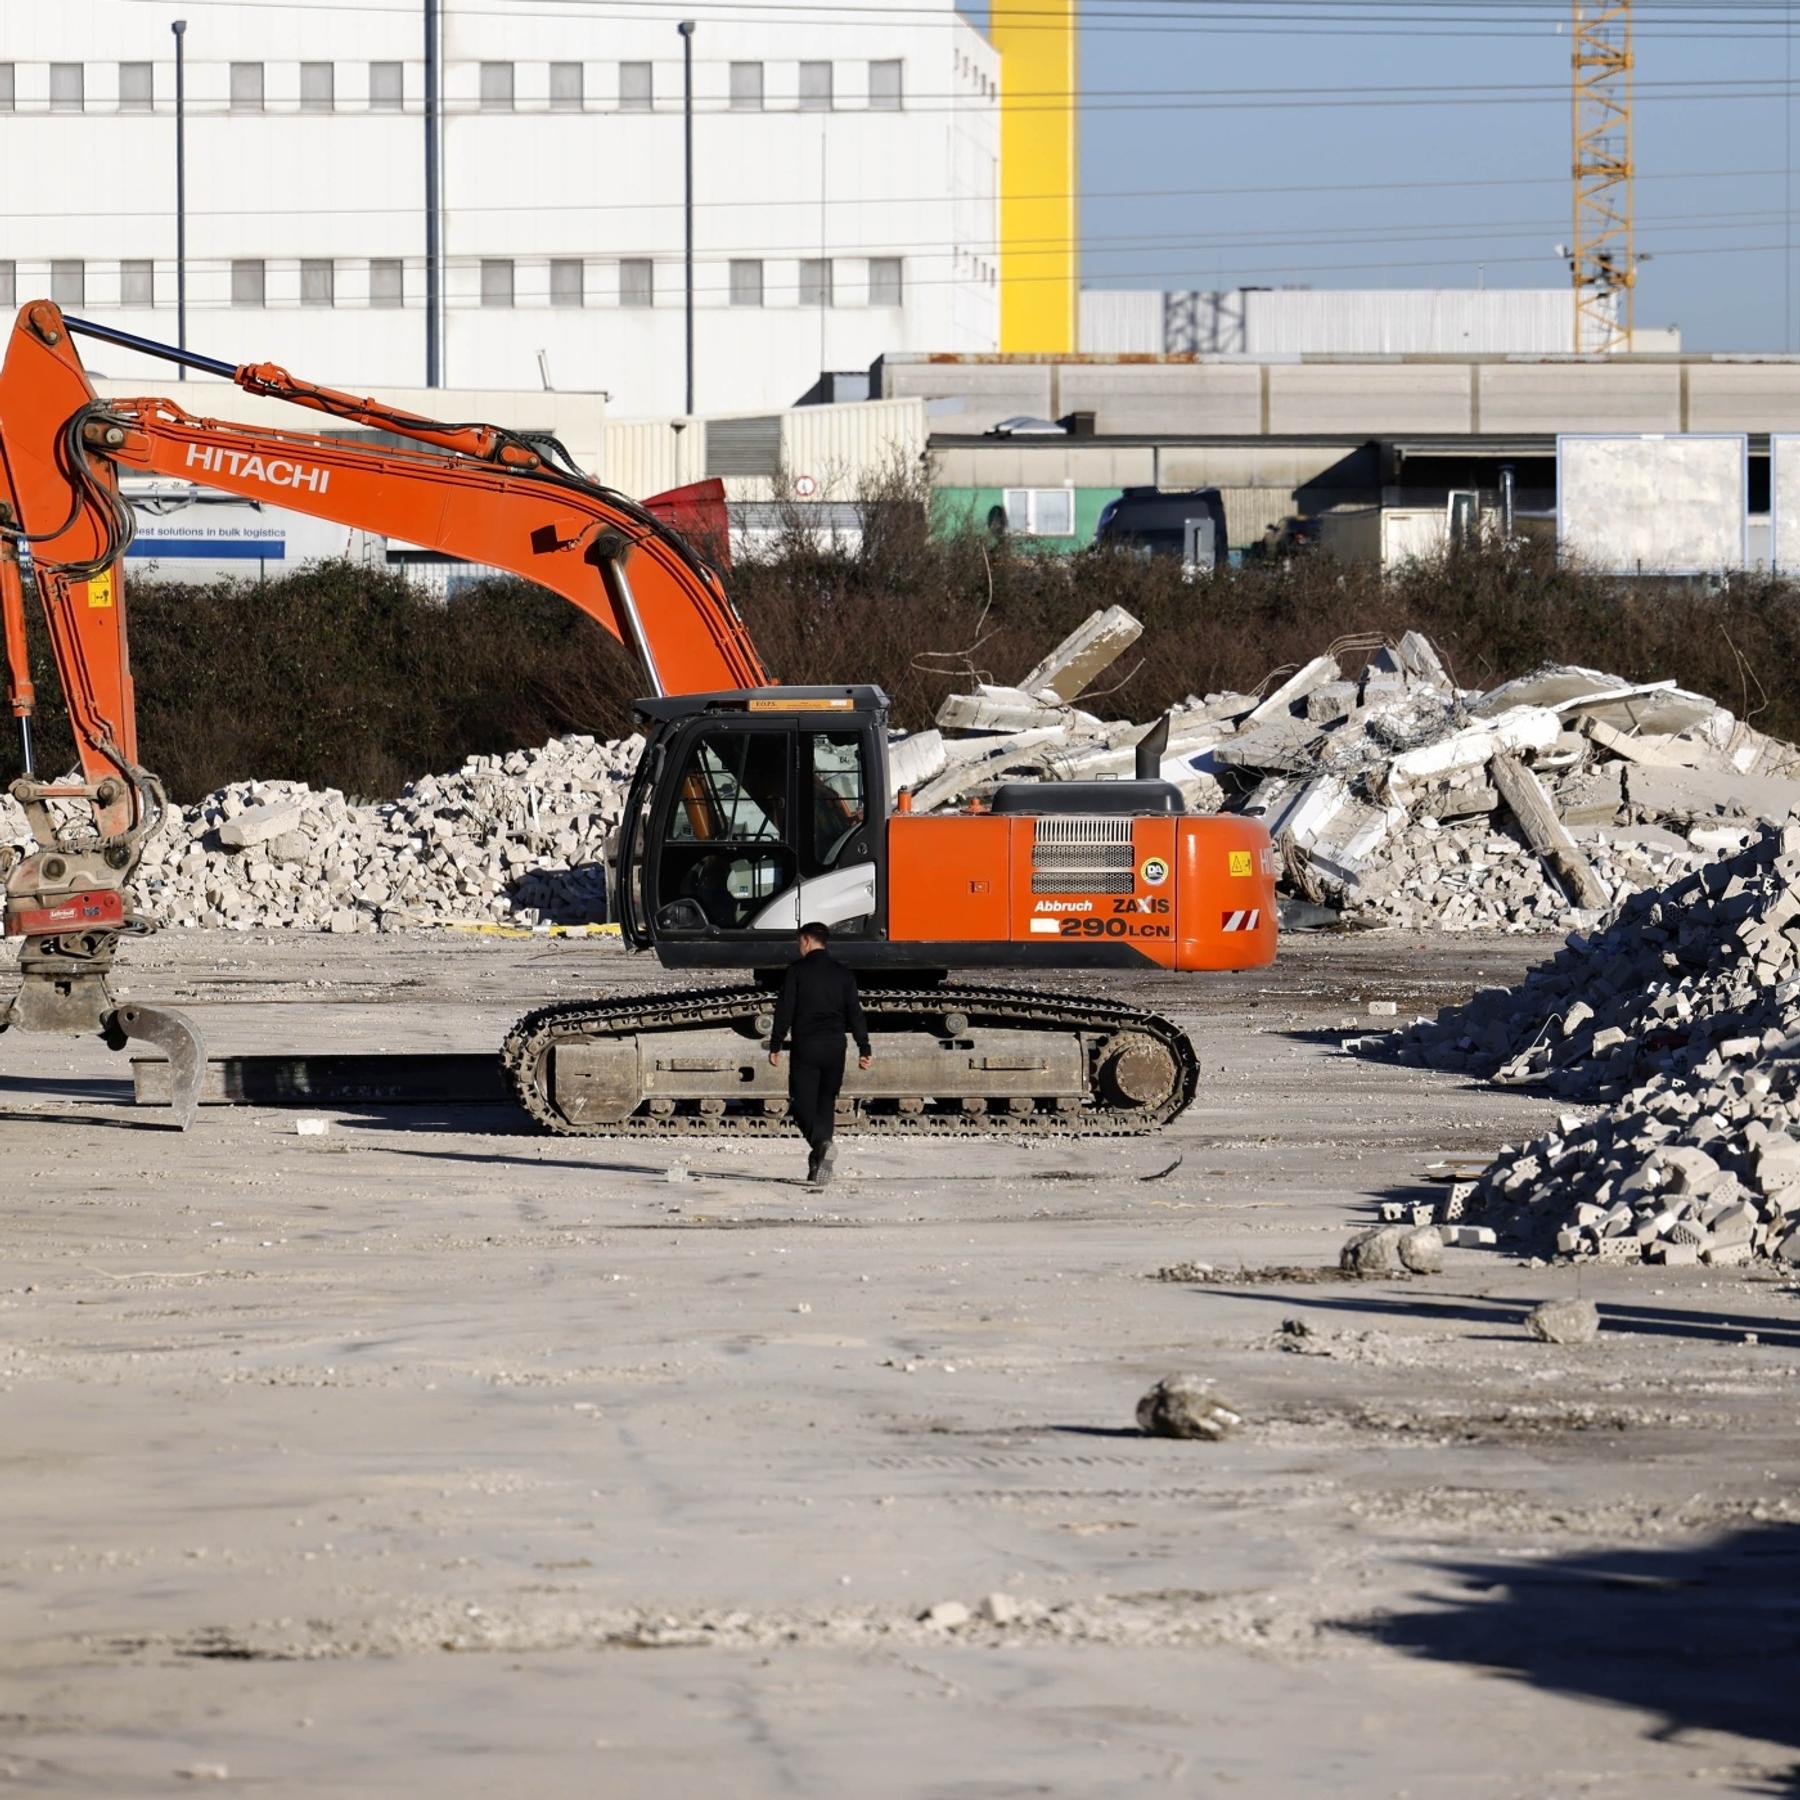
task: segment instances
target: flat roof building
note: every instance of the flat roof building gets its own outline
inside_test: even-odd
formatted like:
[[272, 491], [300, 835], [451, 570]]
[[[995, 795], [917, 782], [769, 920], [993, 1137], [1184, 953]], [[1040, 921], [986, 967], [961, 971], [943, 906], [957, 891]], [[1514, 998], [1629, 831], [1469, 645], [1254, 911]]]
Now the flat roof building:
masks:
[[[990, 351], [998, 344], [998, 54], [948, 0], [926, 0], [901, 12], [859, 20], [701, 18], [694, 40], [695, 411], [789, 406], [830, 369], [865, 367], [884, 351]], [[560, 0], [509, 10], [485, 0], [441, 0], [442, 386], [607, 392], [613, 416], [685, 411], [683, 47], [674, 10], [594, 9]], [[377, 0], [292, 0], [281, 6], [227, 3], [194, 8], [186, 32], [188, 344], [223, 360], [271, 360], [337, 385], [422, 385], [428, 378], [424, 9]], [[0, 206], [0, 305], [44, 296], [148, 338], [176, 338], [175, 67], [169, 12], [126, 0], [66, 0], [53, 7], [11, 7], [0, 53], [0, 104], [12, 181]], [[169, 370], [111, 349], [94, 361], [110, 377]]]

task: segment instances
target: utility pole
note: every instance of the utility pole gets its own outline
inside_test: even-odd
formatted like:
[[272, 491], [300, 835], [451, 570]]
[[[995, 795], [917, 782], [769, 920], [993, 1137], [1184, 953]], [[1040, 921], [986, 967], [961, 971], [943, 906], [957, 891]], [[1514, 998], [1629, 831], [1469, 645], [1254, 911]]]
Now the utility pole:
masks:
[[1573, 0], [1572, 111], [1573, 241], [1570, 260], [1574, 297], [1574, 351], [1582, 353], [1632, 349], [1637, 262], [1634, 243], [1633, 81], [1634, 61], [1631, 0]]
[[683, 41], [684, 73], [684, 219], [685, 241], [685, 412], [692, 417], [695, 407], [694, 206], [693, 81], [693, 40], [696, 24], [691, 20], [682, 20], [677, 27]]
[[[184, 45], [186, 20], [177, 20], [170, 24], [175, 43], [176, 179], [176, 226], [177, 332], [178, 348], [187, 349], [187, 259], [186, 236], [185, 127], [185, 62]], [[178, 380], [186, 381], [186, 363], [179, 367]]]
[[424, 149], [426, 300], [426, 386], [434, 389], [442, 384], [443, 367], [442, 322], [441, 184], [440, 87], [441, 81], [439, 11], [441, 0], [424, 0]]

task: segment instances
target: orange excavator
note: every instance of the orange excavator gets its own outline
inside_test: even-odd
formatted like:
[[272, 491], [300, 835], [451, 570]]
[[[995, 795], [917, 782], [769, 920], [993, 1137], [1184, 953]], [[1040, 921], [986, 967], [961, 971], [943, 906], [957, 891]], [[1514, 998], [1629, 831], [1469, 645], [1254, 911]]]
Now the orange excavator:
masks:
[[[120, 939], [155, 928], [126, 902], [133, 871], [169, 806], [160, 781], [138, 762], [122, 561], [135, 529], [121, 475], [177, 477], [506, 571], [563, 595], [635, 653], [650, 692], [635, 708], [646, 739], [608, 874], [623, 939], [674, 969], [749, 972], [736, 985], [553, 1005], [519, 1020], [501, 1050], [510, 1087], [538, 1125], [561, 1134], [757, 1133], [783, 1129], [787, 1096], [763, 1049], [772, 1023], [771, 989], [806, 919], [831, 925], [834, 953], [860, 971], [877, 1056], [845, 1084], [846, 1129], [897, 1133], [1134, 1133], [1157, 1129], [1191, 1102], [1200, 1076], [1191, 1044], [1166, 1018], [1110, 997], [952, 979], [961, 970], [1244, 970], [1273, 961], [1277, 928], [1271, 843], [1254, 820], [1186, 815], [1178, 789], [1158, 777], [1155, 735], [1140, 750], [1135, 780], [1007, 783], [965, 813], [917, 814], [889, 785], [887, 698], [876, 686], [786, 687], [771, 681], [723, 585], [724, 494], [717, 482], [637, 503], [583, 475], [555, 440], [480, 424], [444, 424], [303, 381], [272, 364], [231, 365], [78, 319], [41, 300], [20, 309], [0, 372], [0, 624], [27, 772], [12, 788], [30, 823], [32, 847], [0, 851], [5, 933], [22, 939], [19, 990], [0, 1010], [0, 1027], [147, 1042], [169, 1059], [178, 1120], [191, 1120], [205, 1061], [198, 1033], [176, 1012], [115, 1001], [107, 981]], [[180, 363], [383, 437], [384, 445], [195, 417], [167, 398], [100, 399], [81, 365], [75, 335]], [[34, 768], [21, 548], [27, 550], [81, 765], [67, 780], [40, 780]]]

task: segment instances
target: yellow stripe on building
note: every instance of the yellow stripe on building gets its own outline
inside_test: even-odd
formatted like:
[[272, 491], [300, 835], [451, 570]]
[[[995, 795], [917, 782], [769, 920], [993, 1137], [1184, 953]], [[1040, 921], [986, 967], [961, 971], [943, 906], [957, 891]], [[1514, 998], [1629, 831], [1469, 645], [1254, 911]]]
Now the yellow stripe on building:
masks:
[[988, 36], [1001, 55], [1000, 196], [1000, 350], [1007, 353], [1066, 354], [1077, 350], [1078, 217], [1076, 152], [1077, 40], [1075, 0], [992, 0]]

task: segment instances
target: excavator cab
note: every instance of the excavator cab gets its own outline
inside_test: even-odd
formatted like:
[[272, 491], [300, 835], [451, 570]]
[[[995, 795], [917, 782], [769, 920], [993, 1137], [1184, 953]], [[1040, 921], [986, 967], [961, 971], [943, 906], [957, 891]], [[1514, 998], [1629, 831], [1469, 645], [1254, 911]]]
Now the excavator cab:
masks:
[[650, 733], [623, 825], [614, 882], [622, 931], [637, 948], [655, 946], [665, 961], [678, 966], [745, 966], [786, 961], [799, 923], [825, 921], [844, 950], [880, 936], [883, 895], [881, 856], [887, 807], [886, 698], [877, 687], [751, 690], [640, 701], [636, 711]]

